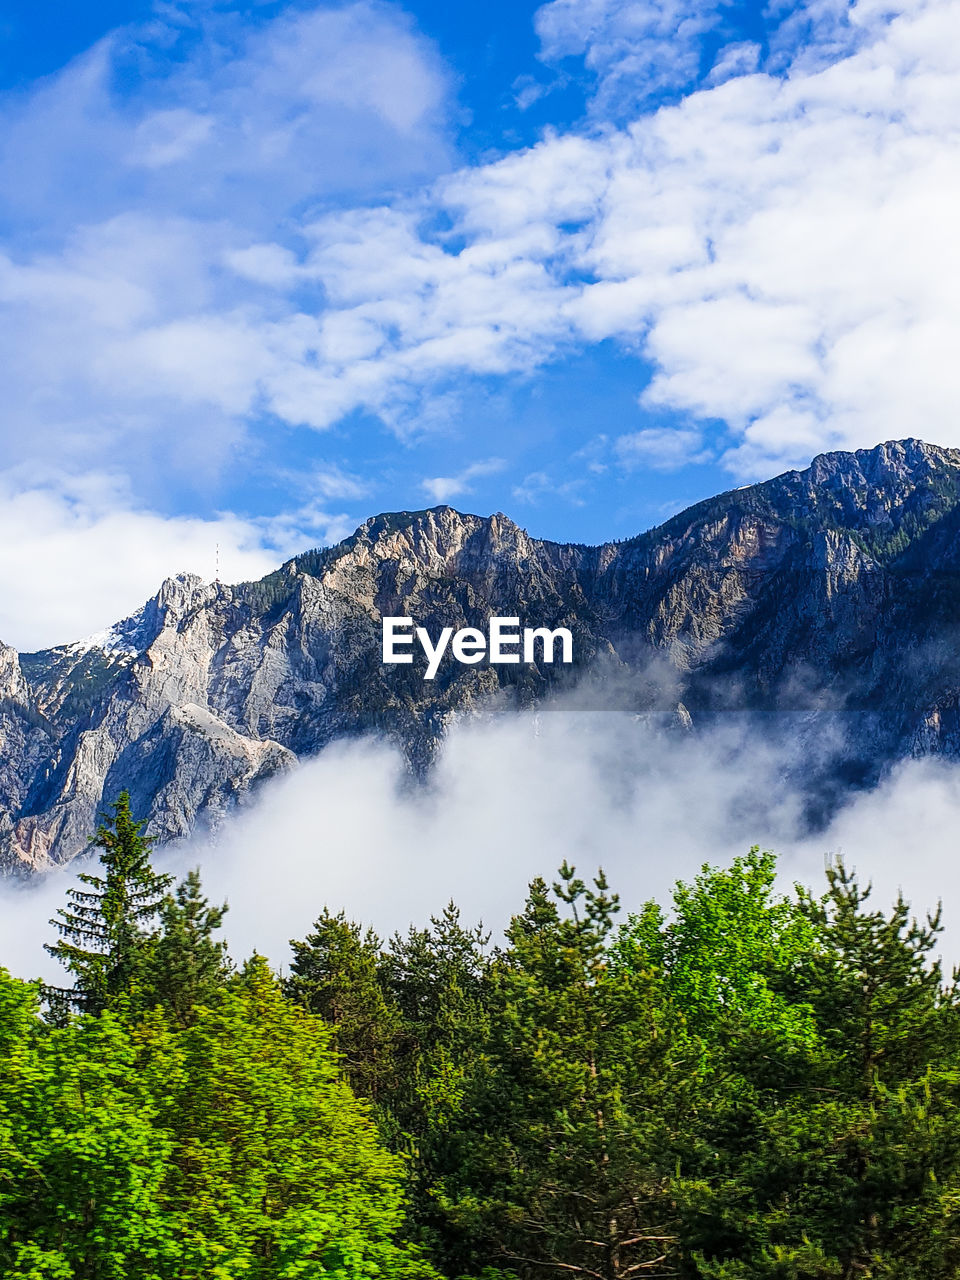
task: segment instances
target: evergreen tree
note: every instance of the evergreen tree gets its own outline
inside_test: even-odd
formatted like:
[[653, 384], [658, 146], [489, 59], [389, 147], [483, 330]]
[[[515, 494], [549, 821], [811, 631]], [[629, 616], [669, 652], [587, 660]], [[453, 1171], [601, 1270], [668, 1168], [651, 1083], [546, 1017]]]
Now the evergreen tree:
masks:
[[342, 1078], [327, 1024], [286, 999], [262, 958], [254, 956], [213, 1009], [202, 1009], [194, 1024], [177, 1037], [183, 1069], [167, 1082], [159, 1122], [173, 1137], [172, 1169], [160, 1197], [167, 1212], [178, 1224], [182, 1250], [175, 1280], [242, 1276], [250, 1280], [304, 1280], [439, 1279], [417, 1251], [399, 1242], [406, 1210], [403, 1161], [383, 1149], [367, 1104], [358, 1101]]
[[940, 913], [917, 922], [902, 898], [882, 912], [844, 867], [831, 872], [826, 895], [776, 893], [773, 856], [757, 852], [677, 886], [670, 913], [649, 902], [617, 930], [618, 903], [601, 874], [589, 889], [566, 864], [552, 892], [539, 880], [492, 955], [483, 930], [465, 928], [455, 907], [383, 945], [375, 935], [326, 910], [294, 952], [292, 971], [282, 988], [259, 956], [233, 975], [218, 933], [226, 908], [209, 904], [194, 871], [174, 890], [149, 867], [149, 846], [122, 795], [96, 838], [103, 864], [60, 912], [57, 954], [77, 982], [64, 996], [90, 1015], [53, 1026], [38, 1015], [37, 988], [0, 973], [0, 1275], [32, 1280], [366, 1280], [439, 1279], [425, 1258], [460, 1280], [547, 1280], [562, 1273], [597, 1280], [955, 1280], [960, 1273], [960, 991], [937, 964]]
[[[843, 867], [829, 872], [829, 892], [820, 898], [800, 889], [798, 907], [811, 929], [810, 943], [781, 977], [798, 1008], [812, 1013], [817, 1031], [802, 1079], [786, 1062], [757, 1064], [751, 1078], [742, 1061], [724, 1104], [719, 1090], [712, 1103], [719, 1170], [686, 1188], [691, 1250], [701, 1255], [697, 1273], [708, 1280], [953, 1280], [960, 1268], [960, 1096], [958, 1018], [960, 999], [955, 983], [946, 984], [933, 954], [940, 928], [939, 912], [924, 923], [914, 920], [901, 896], [889, 913], [868, 909], [869, 892]], [[743, 1096], [749, 1100], [748, 1142], [730, 1121], [745, 1115]]]
[[100, 850], [101, 875], [84, 872], [77, 877], [85, 887], [67, 889], [68, 904], [50, 922], [59, 932], [60, 940], [45, 947], [74, 977], [73, 989], [47, 988], [47, 998], [54, 1013], [70, 1007], [85, 1013], [99, 1013], [121, 994], [130, 991], [142, 965], [148, 935], [147, 924], [156, 919], [173, 878], [154, 872], [150, 862], [151, 839], [140, 834], [146, 822], [133, 820], [128, 793], [123, 790], [91, 840], [91, 846]]
[[409, 1158], [412, 1206], [420, 1238], [432, 1248], [445, 1267], [466, 1266], [473, 1254], [460, 1252], [460, 1229], [448, 1210], [446, 1189], [450, 1178], [458, 1179], [468, 1159], [474, 1121], [471, 1109], [476, 1074], [482, 1067], [489, 1043], [489, 935], [481, 925], [465, 928], [452, 901], [424, 929], [412, 927], [405, 935], [395, 934], [384, 957], [384, 980], [388, 995], [399, 1011], [398, 1080], [390, 1100], [391, 1143]]
[[172, 894], [165, 897], [159, 907], [160, 929], [144, 946], [136, 1000], [143, 1007], [161, 1006], [174, 1026], [185, 1027], [193, 1021], [198, 1007], [213, 1002], [231, 974], [233, 968], [224, 941], [214, 939], [214, 935], [221, 927], [228, 905], [212, 906], [202, 892], [199, 870], [191, 870]]
[[828, 892], [820, 898], [798, 887], [800, 909], [813, 927], [815, 944], [806, 951], [796, 990], [813, 1008], [830, 1041], [836, 1077], [848, 1097], [872, 1102], [880, 1086], [894, 1087], [918, 1077], [927, 1065], [948, 1065], [960, 1049], [956, 1014], [960, 997], [956, 981], [947, 984], [935, 952], [942, 929], [941, 907], [922, 922], [911, 917], [909, 905], [900, 894], [889, 913], [868, 908], [872, 887], [861, 888], [854, 873], [841, 865], [828, 871]]
[[461, 924], [459, 908], [452, 902], [423, 929], [411, 928], [406, 935], [395, 934], [384, 957], [384, 982], [389, 997], [397, 1007], [401, 1021], [401, 1082], [392, 1102], [402, 1129], [417, 1136], [422, 1163], [431, 1144], [429, 1134], [440, 1140], [459, 1109], [472, 1058], [483, 1046], [489, 1029], [486, 1009], [489, 960], [485, 952], [490, 937], [481, 925], [470, 929]]
[[664, 1277], [677, 1275], [678, 1225], [669, 1190], [675, 1129], [695, 1103], [697, 1085], [695, 1061], [684, 1060], [683, 1041], [663, 1004], [656, 976], [609, 963], [616, 902], [601, 872], [590, 890], [565, 863], [552, 899], [543, 881], [534, 881], [524, 912], [513, 920], [507, 932], [509, 947], [496, 961], [492, 975], [491, 1022], [486, 1074], [479, 1074], [469, 1109], [475, 1126], [462, 1168], [446, 1179], [445, 1192], [452, 1221], [471, 1231], [474, 1255], [536, 1280], [563, 1273], [606, 1280], [632, 1276]]
[[304, 941], [291, 940], [293, 958], [284, 988], [287, 995], [312, 1013], [318, 1015], [334, 1028], [334, 1047], [339, 1051], [346, 1076], [357, 1093], [378, 1103], [386, 1103], [395, 1096], [400, 1032], [400, 1013], [385, 989], [384, 959], [380, 940], [372, 930], [363, 931], [358, 924], [348, 921], [343, 911], [335, 916], [325, 909]]

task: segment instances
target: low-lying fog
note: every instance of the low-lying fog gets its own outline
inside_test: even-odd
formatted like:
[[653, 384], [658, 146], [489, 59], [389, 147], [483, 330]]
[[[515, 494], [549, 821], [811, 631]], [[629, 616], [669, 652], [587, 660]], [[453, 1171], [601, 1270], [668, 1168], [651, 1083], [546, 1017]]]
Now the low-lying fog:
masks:
[[[795, 880], [822, 887], [826, 853], [837, 853], [875, 886], [875, 901], [886, 904], [902, 888], [919, 913], [944, 899], [946, 959], [960, 961], [960, 902], [956, 850], [960, 821], [960, 765], [931, 760], [905, 762], [876, 790], [856, 796], [818, 834], [803, 833], [802, 802], [792, 781], [798, 762], [785, 748], [762, 744], [753, 730], [732, 720], [703, 734], [658, 732], [627, 715], [557, 711], [461, 726], [451, 733], [428, 786], [412, 786], [398, 752], [377, 741], [337, 745], [264, 787], [250, 806], [232, 815], [216, 834], [156, 853], [157, 866], [178, 873], [199, 864], [209, 897], [230, 902], [226, 931], [235, 959], [257, 950], [284, 966], [289, 938], [302, 937], [325, 904], [372, 925], [383, 934], [424, 921], [453, 897], [470, 923], [481, 919], [496, 932], [521, 905], [530, 878], [551, 875], [565, 857], [586, 875], [602, 864], [626, 911], [651, 896], [665, 901], [675, 880], [693, 876], [703, 862], [723, 864], [755, 843], [778, 852], [784, 886]], [[59, 971], [41, 946], [54, 938], [47, 921], [61, 902], [71, 874], [63, 871], [23, 891], [0, 883], [0, 963], [22, 976], [54, 977]]]

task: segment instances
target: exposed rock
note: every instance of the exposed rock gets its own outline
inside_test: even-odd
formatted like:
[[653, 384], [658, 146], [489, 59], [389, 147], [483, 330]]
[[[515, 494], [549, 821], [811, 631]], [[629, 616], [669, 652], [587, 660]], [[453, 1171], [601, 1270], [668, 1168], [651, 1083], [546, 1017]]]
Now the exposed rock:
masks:
[[[612, 698], [640, 714], [655, 713], [689, 733], [727, 711], [799, 714], [808, 737], [849, 728], [839, 778], [870, 782], [893, 760], [925, 751], [960, 755], [960, 453], [907, 440], [865, 451], [822, 455], [807, 469], [716, 497], [627, 542], [590, 547], [535, 540], [502, 514], [483, 519], [446, 508], [376, 516], [336, 547], [301, 555], [259, 582], [222, 587], [185, 574], [168, 580], [134, 616], [88, 640], [30, 655], [0, 646], [0, 856], [8, 867], [63, 863], [83, 848], [104, 802], [125, 786], [160, 840], [184, 836], [199, 822], [214, 824], [263, 780], [343, 735], [382, 731], [404, 746], [414, 770], [425, 770], [446, 727], [458, 718], [510, 705], [535, 703], [579, 682], [581, 697]], [[490, 615], [519, 616], [522, 625], [570, 627], [575, 637], [576, 666], [463, 666], [447, 657], [433, 682], [423, 680], [424, 662], [385, 667], [380, 662], [381, 617], [399, 613], [429, 628], [485, 626]]]

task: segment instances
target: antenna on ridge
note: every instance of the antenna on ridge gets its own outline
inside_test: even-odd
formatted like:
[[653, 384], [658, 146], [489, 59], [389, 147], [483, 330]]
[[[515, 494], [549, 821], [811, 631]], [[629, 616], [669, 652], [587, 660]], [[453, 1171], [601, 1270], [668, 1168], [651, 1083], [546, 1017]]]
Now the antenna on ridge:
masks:
[[215, 581], [219, 586], [220, 582], [220, 552], [219, 541], [215, 545]]

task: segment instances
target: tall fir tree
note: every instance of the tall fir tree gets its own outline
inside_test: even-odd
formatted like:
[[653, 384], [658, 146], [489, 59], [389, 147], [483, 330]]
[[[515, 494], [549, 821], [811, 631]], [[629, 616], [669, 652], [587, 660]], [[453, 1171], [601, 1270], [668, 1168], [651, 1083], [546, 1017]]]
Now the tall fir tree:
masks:
[[524, 1280], [542, 1280], [562, 1272], [594, 1280], [676, 1277], [679, 1246], [676, 1216], [670, 1193], [675, 1130], [696, 1104], [698, 1070], [662, 1001], [657, 975], [611, 964], [610, 955], [617, 902], [601, 872], [591, 889], [564, 863], [552, 897], [542, 879], [533, 882], [525, 909], [507, 929], [508, 947], [495, 960], [491, 977], [491, 1028], [486, 1055], [469, 1087], [465, 1116], [474, 1124], [458, 1170], [448, 1175], [442, 1190], [451, 1220], [477, 1260], [505, 1267]]
[[50, 921], [61, 935], [57, 943], [45, 947], [75, 979], [73, 989], [47, 987], [47, 1000], [55, 1014], [71, 1008], [84, 1013], [100, 1013], [122, 994], [129, 991], [141, 968], [148, 937], [148, 924], [157, 918], [173, 877], [155, 872], [149, 859], [152, 839], [141, 834], [145, 821], [131, 817], [129, 794], [123, 790], [91, 840], [92, 847], [100, 849], [101, 876], [84, 871], [78, 878], [84, 887], [67, 889], [68, 904]]
[[397, 1086], [397, 1056], [400, 1046], [401, 1024], [399, 1010], [384, 989], [384, 960], [381, 942], [376, 934], [347, 919], [343, 911], [335, 915], [325, 908], [304, 941], [291, 940], [293, 958], [284, 987], [286, 995], [313, 1014], [320, 1016], [333, 1028], [333, 1042], [352, 1088], [360, 1095], [380, 1104], [392, 1098]]
[[228, 905], [215, 906], [203, 895], [199, 869], [193, 869], [164, 900], [159, 906], [160, 930], [144, 946], [137, 1001], [142, 1008], [161, 1006], [174, 1027], [187, 1027], [195, 1021], [198, 1009], [214, 1002], [233, 971], [225, 942], [213, 936], [222, 926]]
[[[691, 1182], [684, 1193], [688, 1248], [699, 1257], [696, 1275], [703, 1280], [951, 1280], [960, 1274], [960, 1049], [960, 990], [944, 978], [935, 956], [940, 928], [939, 912], [920, 923], [901, 896], [888, 913], [868, 908], [869, 893], [845, 867], [828, 872], [829, 890], [822, 898], [800, 889], [797, 906], [810, 931], [809, 941], [780, 972], [780, 988], [816, 1027], [802, 1077], [788, 1055], [771, 1047], [752, 1065], [742, 1051], [745, 1026], [730, 1046], [712, 1045], [718, 1088], [710, 1103], [714, 1170], [701, 1166], [701, 1183]], [[721, 1069], [734, 1057], [736, 1070], [725, 1076]]]

